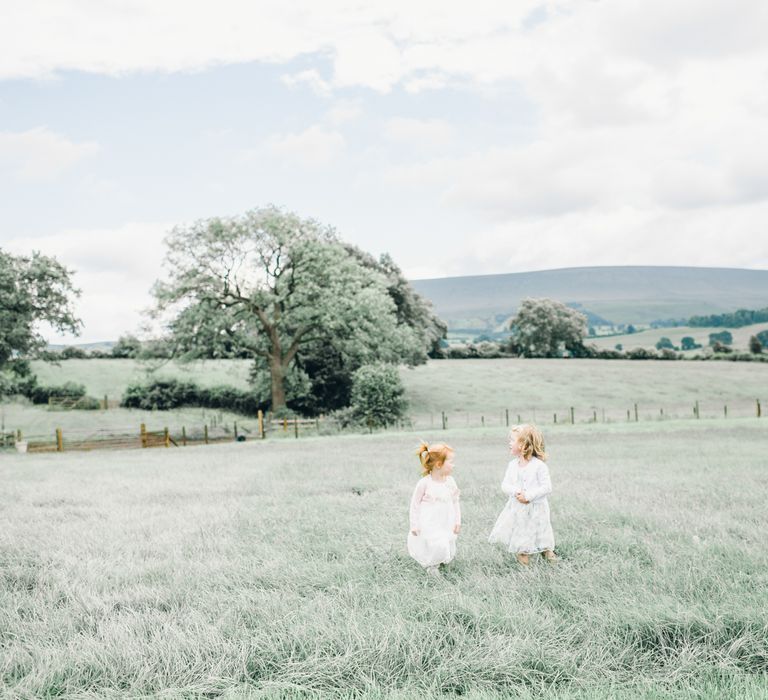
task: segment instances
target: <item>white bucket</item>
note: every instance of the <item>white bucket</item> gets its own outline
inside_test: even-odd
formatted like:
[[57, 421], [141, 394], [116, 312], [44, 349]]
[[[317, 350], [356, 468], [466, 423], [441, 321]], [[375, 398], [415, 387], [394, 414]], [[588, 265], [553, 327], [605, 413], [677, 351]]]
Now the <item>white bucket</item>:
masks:
[[17, 452], [22, 453], [27, 453], [28, 443], [27, 441], [23, 440], [19, 441], [15, 441], [15, 445]]

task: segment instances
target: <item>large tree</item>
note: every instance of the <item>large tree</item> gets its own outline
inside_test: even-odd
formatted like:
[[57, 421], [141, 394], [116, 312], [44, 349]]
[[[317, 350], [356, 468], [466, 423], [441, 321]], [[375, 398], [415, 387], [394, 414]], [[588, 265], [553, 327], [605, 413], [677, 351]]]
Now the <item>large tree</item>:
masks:
[[364, 265], [340, 243], [332, 230], [315, 221], [272, 207], [252, 210], [240, 217], [206, 219], [173, 230], [166, 239], [168, 278], [154, 286], [158, 313], [169, 313], [168, 326], [180, 358], [251, 356], [270, 373], [272, 410], [286, 407], [286, 379], [301, 348], [310, 346], [325, 347], [330, 357], [339, 352], [357, 366], [369, 362], [417, 361], [422, 339], [409, 325], [398, 322], [396, 305], [387, 291], [387, 279], [380, 273]]
[[523, 300], [516, 315], [510, 320], [510, 329], [512, 333], [512, 342], [521, 354], [528, 357], [559, 357], [566, 351], [573, 355], [582, 355], [584, 351], [583, 339], [587, 331], [587, 318], [584, 314], [573, 309], [560, 302], [547, 298], [538, 299], [528, 298]]
[[81, 321], [76, 318], [72, 305], [74, 297], [80, 294], [72, 285], [71, 272], [53, 258], [35, 252], [30, 256], [15, 256], [0, 250], [0, 370], [15, 358], [33, 356], [45, 347], [46, 341], [40, 331], [40, 325], [45, 324], [62, 333], [79, 334]]
[[[296, 367], [309, 378], [309, 390], [289, 400], [289, 404], [305, 413], [316, 414], [348, 405], [352, 397], [353, 375], [361, 366], [361, 358], [356, 354], [354, 345], [337, 335], [323, 334], [322, 339], [303, 345], [297, 353]], [[356, 247], [345, 243], [344, 248], [361, 264], [385, 280], [387, 292], [394, 303], [398, 326], [409, 327], [413, 337], [402, 360], [411, 365], [425, 363], [428, 355], [439, 351], [439, 344], [448, 331], [445, 323], [435, 315], [429, 302], [415, 292], [396, 264], [388, 254], [384, 254], [378, 259]]]

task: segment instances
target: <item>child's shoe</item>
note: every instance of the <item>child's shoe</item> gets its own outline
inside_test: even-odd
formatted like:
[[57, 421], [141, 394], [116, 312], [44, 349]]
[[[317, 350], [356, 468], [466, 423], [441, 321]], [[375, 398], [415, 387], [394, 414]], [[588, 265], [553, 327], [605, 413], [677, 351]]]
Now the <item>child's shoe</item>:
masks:
[[557, 562], [557, 558], [553, 550], [544, 550], [540, 555], [545, 559], [547, 563], [553, 563]]
[[524, 566], [528, 566], [529, 564], [529, 555], [526, 553], [518, 553], [516, 556], [518, 563]]

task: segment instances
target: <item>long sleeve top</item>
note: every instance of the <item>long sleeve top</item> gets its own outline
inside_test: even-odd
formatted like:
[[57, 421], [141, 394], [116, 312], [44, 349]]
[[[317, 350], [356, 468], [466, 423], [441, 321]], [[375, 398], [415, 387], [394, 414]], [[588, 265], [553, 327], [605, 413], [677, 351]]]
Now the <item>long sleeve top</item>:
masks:
[[437, 481], [428, 475], [419, 480], [415, 488], [411, 499], [409, 513], [411, 530], [420, 528], [420, 517], [423, 504], [452, 502], [455, 516], [455, 524], [461, 524], [461, 512], [459, 498], [460, 492], [455, 481], [452, 476], [448, 476], [444, 481]]
[[534, 457], [526, 465], [521, 467], [517, 458], [509, 462], [501, 487], [503, 492], [511, 497], [515, 497], [516, 494], [522, 492], [527, 501], [532, 502], [544, 498], [552, 492], [552, 487], [548, 468], [546, 463]]

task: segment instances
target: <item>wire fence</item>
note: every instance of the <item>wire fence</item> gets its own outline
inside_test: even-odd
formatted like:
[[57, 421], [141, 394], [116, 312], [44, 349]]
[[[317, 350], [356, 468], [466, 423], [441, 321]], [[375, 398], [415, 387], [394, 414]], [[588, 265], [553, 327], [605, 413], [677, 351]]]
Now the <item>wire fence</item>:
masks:
[[458, 410], [414, 414], [381, 424], [343, 424], [332, 417], [303, 418], [297, 417], [276, 419], [261, 412], [255, 417], [228, 422], [213, 414], [205, 424], [194, 426], [179, 425], [150, 429], [143, 423], [122, 428], [102, 428], [56, 429], [50, 432], [26, 434], [20, 429], [0, 432], [0, 449], [28, 452], [59, 452], [102, 449], [125, 449], [174, 448], [235, 441], [297, 438], [351, 432], [436, 431], [449, 429], [506, 427], [527, 422], [544, 425], [612, 424], [658, 421], [754, 418], [763, 418], [764, 399], [751, 401], [740, 400], [728, 402], [704, 401], [660, 407], [634, 403], [626, 407], [616, 406], [607, 407], [589, 406], [511, 408], [469, 412]]

